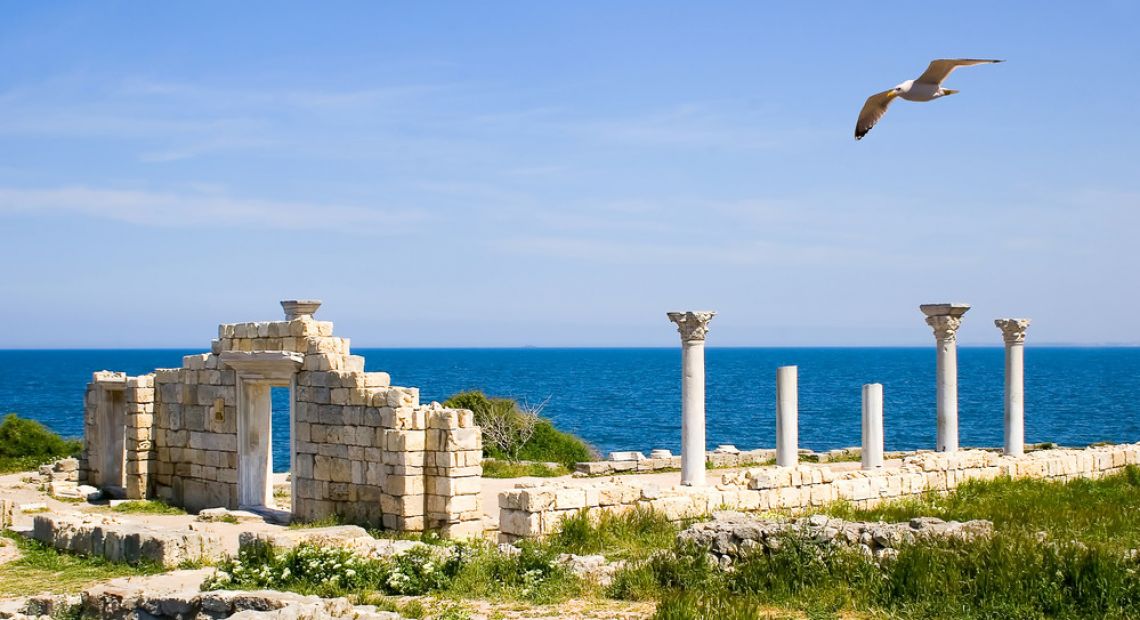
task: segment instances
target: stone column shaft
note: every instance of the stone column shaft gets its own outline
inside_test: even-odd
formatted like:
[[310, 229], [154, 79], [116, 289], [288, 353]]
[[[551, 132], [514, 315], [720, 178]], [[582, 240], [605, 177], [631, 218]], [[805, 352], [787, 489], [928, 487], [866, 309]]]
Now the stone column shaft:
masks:
[[883, 386], [879, 384], [865, 384], [862, 391], [862, 439], [861, 462], [863, 470], [879, 468], [883, 467]]
[[682, 466], [681, 481], [683, 485], [700, 486], [706, 483], [705, 385], [704, 348], [708, 325], [716, 312], [671, 312], [666, 316], [677, 325], [682, 341]]
[[1030, 319], [995, 319], [995, 325], [1002, 330], [1005, 347], [1004, 431], [1005, 442], [1004, 453], [1010, 456], [1022, 456], [1024, 452], [1024, 342]]
[[776, 465], [786, 467], [792, 467], [798, 465], [798, 366], [785, 366], [777, 368], [777, 386], [776, 390], [777, 402], [776, 429]]
[[970, 307], [965, 304], [928, 304], [919, 307], [927, 317], [926, 322], [932, 327], [936, 340], [937, 355], [936, 368], [937, 430], [936, 451], [955, 452], [958, 448], [958, 401], [956, 333], [961, 323], [962, 317]]

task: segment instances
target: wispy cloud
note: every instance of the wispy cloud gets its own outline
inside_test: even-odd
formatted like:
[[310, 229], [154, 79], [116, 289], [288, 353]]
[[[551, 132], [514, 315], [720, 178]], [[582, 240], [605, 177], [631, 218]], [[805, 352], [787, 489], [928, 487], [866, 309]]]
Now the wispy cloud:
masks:
[[147, 226], [174, 227], [270, 228], [296, 230], [334, 230], [347, 233], [394, 234], [405, 231], [430, 217], [419, 209], [392, 209], [241, 198], [210, 191], [172, 192], [75, 186], [52, 188], [24, 188], [0, 187], [0, 213], [50, 215], [71, 214]]

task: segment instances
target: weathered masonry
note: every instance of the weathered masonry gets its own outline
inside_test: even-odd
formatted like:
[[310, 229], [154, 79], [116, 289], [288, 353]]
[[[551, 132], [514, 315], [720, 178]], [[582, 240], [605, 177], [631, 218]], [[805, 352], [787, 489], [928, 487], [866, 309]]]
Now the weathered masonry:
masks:
[[[331, 516], [401, 531], [435, 530], [446, 536], [480, 536], [483, 527], [479, 496], [481, 481], [481, 434], [470, 411], [419, 404], [419, 389], [392, 386], [387, 372], [364, 372], [364, 358], [350, 353], [349, 339], [333, 336], [333, 323], [313, 319], [319, 301], [283, 301], [285, 321], [221, 324], [210, 352], [184, 357], [182, 366], [135, 377], [108, 371], [96, 372], [87, 390], [85, 405], [85, 450], [81, 463], [81, 480], [126, 498], [159, 498], [192, 511], [214, 507], [285, 512], [295, 520], [314, 520]], [[276, 506], [272, 490], [271, 388], [289, 390], [291, 506]]]

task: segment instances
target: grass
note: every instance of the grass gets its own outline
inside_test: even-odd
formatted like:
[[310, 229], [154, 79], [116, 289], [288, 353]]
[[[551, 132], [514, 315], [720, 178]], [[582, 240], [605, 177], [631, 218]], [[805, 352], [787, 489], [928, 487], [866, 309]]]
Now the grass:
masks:
[[550, 477], [569, 475], [572, 471], [564, 465], [560, 464], [550, 465], [546, 463], [534, 462], [513, 462], [497, 459], [483, 460], [483, 476], [487, 478]]
[[113, 512], [127, 514], [156, 515], [184, 515], [187, 513], [183, 509], [169, 505], [159, 500], [131, 500], [109, 508]]
[[[929, 542], [902, 547], [897, 557], [878, 564], [851, 549], [824, 549], [808, 541], [788, 537], [775, 551], [745, 556], [730, 573], [717, 569], [702, 548], [682, 547], [635, 562], [618, 574], [609, 594], [628, 600], [659, 600], [655, 618], [755, 618], [774, 608], [818, 618], [850, 614], [897, 618], [1140, 618], [1140, 563], [1127, 553], [1140, 542], [1140, 527], [1131, 517], [1140, 505], [1140, 469], [1129, 468], [1120, 474], [1095, 481], [1052, 482], [1036, 480], [999, 480], [964, 484], [953, 494], [889, 503], [868, 511], [844, 505], [831, 506], [828, 513], [848, 519], [898, 521], [917, 516], [937, 516], [949, 519], [988, 518], [996, 523], [993, 537], [970, 542]], [[1037, 532], [1047, 532], [1044, 542]]]
[[595, 517], [582, 512], [563, 520], [560, 530], [549, 537], [545, 543], [557, 552], [581, 555], [601, 554], [612, 560], [619, 559], [642, 558], [658, 550], [670, 548], [682, 527], [668, 520], [664, 516], [649, 509], [638, 507], [623, 513], [603, 512]]
[[62, 594], [78, 592], [96, 583], [119, 577], [155, 574], [161, 572], [161, 567], [147, 564], [136, 566], [112, 563], [101, 558], [87, 558], [67, 554], [10, 532], [4, 532], [3, 536], [15, 541], [22, 553], [21, 557], [0, 566], [0, 596], [27, 596], [38, 593], [53, 593]]
[[1140, 468], [1129, 467], [1123, 473], [1097, 480], [1079, 479], [1066, 482], [1006, 478], [989, 481], [970, 481], [960, 485], [954, 493], [888, 502], [872, 509], [856, 509], [847, 504], [834, 504], [826, 510], [831, 515], [851, 520], [904, 521], [917, 516], [933, 516], [948, 520], [984, 519], [993, 521], [997, 530], [1033, 534], [1043, 531], [1053, 540], [1074, 540], [1109, 543], [1122, 548], [1140, 547], [1140, 521], [1134, 518], [1140, 510]]
[[[1140, 562], [1127, 552], [1140, 544], [1140, 522], [1131, 517], [1140, 510], [1140, 469], [1132, 467], [1117, 475], [1097, 480], [1054, 482], [1025, 479], [965, 483], [953, 494], [888, 503], [868, 511], [841, 504], [828, 508], [829, 513], [849, 519], [901, 521], [918, 515], [960, 520], [982, 518], [995, 522], [995, 535], [973, 541], [928, 541], [899, 548], [897, 556], [876, 562], [853, 549], [822, 547], [812, 541], [788, 536], [775, 550], [747, 555], [736, 562], [733, 571], [721, 570], [702, 547], [674, 542], [681, 527], [648, 510], [595, 514], [578, 513], [564, 520], [559, 531], [542, 540], [520, 543], [521, 552], [510, 556], [483, 542], [460, 546], [459, 559], [437, 559], [433, 574], [425, 566], [430, 553], [417, 562], [397, 559], [360, 569], [369, 578], [353, 586], [356, 597], [428, 594], [442, 600], [480, 599], [521, 605], [557, 605], [573, 599], [656, 602], [656, 619], [851, 617], [996, 619], [1001, 618], [1140, 618]], [[574, 576], [556, 560], [561, 553], [594, 554], [628, 561], [607, 589]], [[309, 582], [296, 590], [310, 593], [326, 586]], [[405, 576], [393, 581], [396, 571]]]

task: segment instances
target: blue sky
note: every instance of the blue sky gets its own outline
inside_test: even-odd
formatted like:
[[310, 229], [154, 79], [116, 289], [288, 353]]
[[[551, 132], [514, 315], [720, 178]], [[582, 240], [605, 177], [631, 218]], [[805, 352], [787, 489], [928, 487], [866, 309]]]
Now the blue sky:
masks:
[[[795, 3], [109, 3], [7, 3], [0, 21], [0, 287], [0, 347], [203, 346], [221, 321], [276, 319], [282, 297], [321, 297], [322, 313], [358, 346], [672, 346], [678, 339], [664, 312], [676, 309], [717, 309], [709, 345], [930, 345], [933, 339], [916, 306], [923, 302], [962, 301], [974, 304], [959, 337], [966, 344], [1001, 344], [995, 316], [1032, 316], [1030, 343], [1137, 343], [1140, 209], [1137, 3], [1003, 3]], [[932, 57], [1005, 57], [1006, 64], [960, 69], [946, 83], [962, 94], [926, 105], [899, 102], [862, 143], [851, 138], [856, 115], [866, 96], [918, 75]]]

